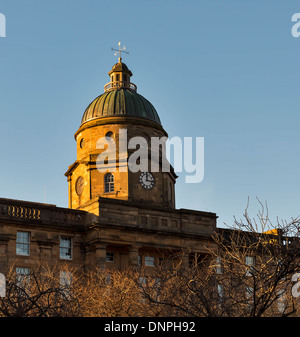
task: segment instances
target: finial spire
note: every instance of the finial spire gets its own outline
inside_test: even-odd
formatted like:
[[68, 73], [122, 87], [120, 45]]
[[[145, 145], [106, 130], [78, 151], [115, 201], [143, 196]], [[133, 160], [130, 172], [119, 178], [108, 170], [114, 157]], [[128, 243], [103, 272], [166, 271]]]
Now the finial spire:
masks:
[[117, 52], [113, 55], [117, 56], [115, 55], [119, 54], [119, 56], [118, 61], [121, 62], [122, 58], [121, 59], [121, 54], [122, 52], [128, 54], [130, 53], [127, 51], [125, 51], [126, 49], [124, 45], [122, 49], [121, 46], [121, 41], [120, 43], [119, 41], [118, 46], [120, 48], [116, 49], [112, 47], [111, 49], [112, 51], [116, 51]]

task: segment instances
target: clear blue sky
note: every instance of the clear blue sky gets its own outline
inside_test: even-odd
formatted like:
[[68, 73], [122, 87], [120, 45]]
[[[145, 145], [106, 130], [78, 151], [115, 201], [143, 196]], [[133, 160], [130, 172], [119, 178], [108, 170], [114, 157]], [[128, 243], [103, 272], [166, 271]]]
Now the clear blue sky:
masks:
[[7, 18], [7, 38], [0, 38], [0, 148], [1, 152], [0, 179], [0, 197], [43, 202], [46, 186], [46, 202], [67, 208], [67, 182], [64, 173], [76, 157], [76, 146], [73, 136], [79, 126], [82, 115], [88, 104], [103, 91], [103, 87], [109, 80], [107, 73], [117, 60], [109, 48], [121, 41], [131, 53], [122, 59], [134, 73], [132, 80], [138, 87], [138, 92], [153, 103], [169, 136], [205, 137], [205, 178], [201, 184], [185, 184], [183, 177], [179, 177], [176, 187], [176, 207], [216, 212], [219, 217], [218, 224], [231, 223], [234, 215], [241, 217], [249, 196], [254, 217], [259, 206], [255, 198], [268, 202], [271, 219], [288, 219], [300, 215], [300, 137], [299, 133], [300, 85], [300, 38], [292, 38], [292, 14], [300, 11], [299, 1], [183, 0], [150, 1], [82, 0], [2, 0], [0, 10]]

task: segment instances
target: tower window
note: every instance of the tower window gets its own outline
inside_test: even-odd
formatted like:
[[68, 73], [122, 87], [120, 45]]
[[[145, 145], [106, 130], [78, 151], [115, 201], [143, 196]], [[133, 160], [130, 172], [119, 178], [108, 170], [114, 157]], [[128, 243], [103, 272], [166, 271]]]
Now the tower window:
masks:
[[113, 174], [109, 173], [107, 173], [104, 177], [105, 193], [114, 192], [114, 178]]
[[120, 79], [120, 75], [118, 74], [116, 74], [116, 81], [119, 81]]
[[105, 135], [105, 139], [109, 141], [111, 141], [113, 137], [113, 135], [114, 135], [112, 131], [108, 131]]

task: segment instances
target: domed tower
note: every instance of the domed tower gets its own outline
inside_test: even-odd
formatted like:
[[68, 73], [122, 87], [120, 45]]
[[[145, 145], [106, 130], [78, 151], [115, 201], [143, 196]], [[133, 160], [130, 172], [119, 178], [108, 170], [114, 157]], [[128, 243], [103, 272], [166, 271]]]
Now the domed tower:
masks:
[[[131, 82], [132, 73], [119, 57], [118, 63], [114, 65], [109, 73], [110, 82], [104, 86], [104, 92], [90, 103], [84, 112], [80, 127], [75, 134], [75, 139], [77, 143], [77, 159], [69, 168], [65, 175], [68, 177], [69, 191], [69, 207], [75, 209], [82, 209], [97, 214], [97, 200], [102, 197], [125, 200], [131, 202], [141, 202], [164, 207], [175, 208], [175, 193], [174, 185], [177, 177], [172, 168], [169, 173], [162, 170], [152, 172], [150, 163], [151, 155], [151, 136], [160, 139], [168, 135], [162, 126], [157, 111], [149, 101], [137, 92], [137, 86]], [[133, 172], [128, 165], [130, 157], [134, 151], [126, 148], [126, 151], [121, 151], [133, 137], [141, 137], [146, 141], [149, 164], [148, 168], [143, 171]], [[104, 170], [99, 168], [99, 157], [107, 148], [99, 148], [99, 139], [104, 139], [115, 144], [116, 154], [110, 168], [110, 157], [105, 163]], [[160, 151], [159, 165], [160, 169], [164, 153]], [[115, 165], [115, 170], [110, 169]], [[137, 162], [141, 159], [136, 157]]]

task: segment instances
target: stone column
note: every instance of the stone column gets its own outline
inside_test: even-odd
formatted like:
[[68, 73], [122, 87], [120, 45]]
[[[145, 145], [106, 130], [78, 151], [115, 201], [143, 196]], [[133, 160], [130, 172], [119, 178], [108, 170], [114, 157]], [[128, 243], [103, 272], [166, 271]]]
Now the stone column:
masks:
[[8, 248], [9, 236], [4, 234], [1, 234], [0, 237], [0, 273], [4, 273], [5, 272], [7, 267], [8, 267]]
[[106, 246], [108, 246], [104, 243], [96, 243], [95, 252], [95, 254], [96, 266], [101, 269], [104, 269], [106, 265]]
[[140, 247], [138, 246], [131, 246], [129, 249], [129, 265], [132, 266], [138, 266], [138, 261], [139, 251]]
[[52, 259], [52, 243], [44, 241], [37, 241], [38, 247], [39, 245], [40, 261], [46, 262], [50, 264], [53, 262]]
[[185, 269], [189, 268], [189, 253], [187, 252], [183, 252], [181, 256], [182, 262], [182, 267]]

